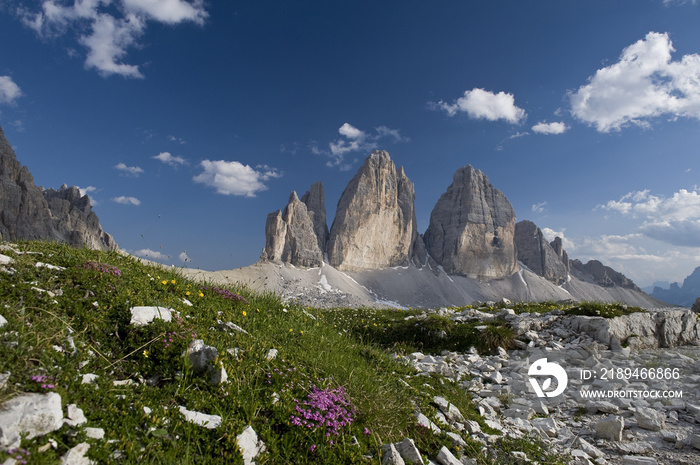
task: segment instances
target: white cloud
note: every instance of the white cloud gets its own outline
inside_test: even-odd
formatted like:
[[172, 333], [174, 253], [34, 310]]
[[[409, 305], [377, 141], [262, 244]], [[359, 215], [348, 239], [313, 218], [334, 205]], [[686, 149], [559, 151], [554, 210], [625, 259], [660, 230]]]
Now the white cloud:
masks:
[[351, 168], [352, 164], [345, 162], [345, 155], [350, 153], [361, 152], [369, 152], [377, 149], [380, 140], [388, 138], [392, 138], [394, 143], [399, 142], [405, 142], [409, 140], [408, 138], [401, 136], [399, 130], [381, 126], [375, 128], [373, 133], [363, 131], [346, 122], [337, 130], [342, 137], [330, 142], [328, 150], [320, 149], [315, 142], [311, 144], [311, 149], [314, 154], [329, 156], [330, 160], [325, 164], [329, 167], [338, 167], [342, 170], [346, 170]]
[[176, 142], [182, 145], [183, 144], [187, 143], [186, 142], [185, 140], [179, 137], [176, 137], [172, 135], [168, 135], [167, 137], [169, 141], [174, 142]]
[[138, 176], [144, 172], [145, 171], [141, 168], [137, 166], [128, 166], [122, 162], [121, 162], [114, 166], [116, 167], [114, 168], [128, 175], [134, 176]]
[[96, 187], [92, 186], [88, 186], [84, 188], [78, 187], [81, 197], [87, 195], [89, 196], [90, 205], [94, 207], [94, 206], [98, 205], [98, 202], [93, 199], [90, 195], [98, 190]]
[[244, 165], [236, 161], [226, 161], [222, 160], [216, 161], [204, 160], [200, 164], [204, 171], [192, 179], [196, 182], [202, 183], [216, 189], [217, 193], [225, 195], [234, 195], [250, 197], [255, 197], [256, 192], [267, 190], [264, 182], [271, 178], [277, 178], [282, 176], [276, 169], [265, 166], [257, 165], [262, 169], [258, 170], [254, 169], [248, 165]]
[[195, 0], [191, 3], [180, 0], [122, 0], [126, 10], [137, 14], [144, 14], [151, 19], [168, 24], [177, 24], [184, 21], [191, 21], [202, 25], [209, 14], [204, 10], [203, 0]]
[[190, 262], [192, 261], [190, 257], [187, 255], [186, 251], [181, 252], [178, 257], [180, 261], [185, 262]]
[[[209, 14], [204, 10], [203, 0], [194, 0], [190, 2], [179, 0], [118, 0], [114, 3], [110, 0], [75, 0], [71, 6], [65, 6], [55, 0], [45, 0], [39, 12], [20, 7], [17, 11], [23, 23], [44, 39], [53, 38], [72, 30], [79, 31], [77, 41], [88, 49], [85, 64], [86, 68], [95, 68], [102, 76], [117, 75], [132, 78], [144, 78], [138, 66], [124, 63], [128, 48], [139, 46], [138, 40], [145, 31], [148, 20], [173, 25], [188, 21], [202, 25]], [[85, 30], [90, 30], [89, 35], [81, 34]]]
[[86, 68], [95, 68], [101, 75], [106, 76], [113, 74], [134, 78], [144, 78], [143, 74], [139, 71], [138, 66], [118, 62], [126, 55], [126, 49], [135, 44], [138, 38], [145, 31], [145, 22], [140, 18], [132, 14], [120, 20], [106, 14], [100, 14], [92, 21], [92, 34], [88, 36], [81, 36], [79, 42], [88, 48], [88, 52], [85, 63]]
[[171, 166], [176, 167], [182, 165], [186, 165], [187, 161], [183, 158], [179, 156], [174, 156], [167, 152], [163, 152], [153, 157], [151, 157]]
[[149, 249], [142, 249], [131, 252], [133, 256], [134, 255], [151, 260], [164, 260], [169, 258], [169, 256], [164, 254], [160, 252]]
[[682, 188], [671, 197], [650, 194], [649, 190], [631, 192], [623, 196], [618, 200], [612, 200], [603, 205], [599, 205], [594, 208], [617, 212], [623, 215], [629, 215], [635, 218], [643, 218], [644, 222], [640, 228], [641, 232], [647, 236], [670, 244], [695, 247], [700, 247], [700, 195], [697, 190], [691, 191]]
[[631, 124], [648, 127], [651, 119], [664, 115], [672, 117], [689, 117], [700, 119], [700, 55], [694, 54], [686, 55], [679, 61], [671, 61], [671, 54], [675, 51], [667, 33], [649, 32], [644, 39], [640, 40], [624, 49], [617, 63], [598, 70], [595, 75], [589, 78], [589, 82], [570, 95], [571, 108], [574, 116], [584, 122], [594, 126], [601, 132], [616, 131]]
[[114, 197], [112, 200], [117, 203], [125, 205], [132, 205], [137, 206], [141, 204], [140, 200], [134, 197], [120, 196], [118, 197]]
[[0, 103], [5, 103], [10, 104], [14, 103], [16, 99], [20, 97], [22, 93], [19, 86], [14, 82], [10, 76], [0, 76]]
[[441, 101], [429, 104], [430, 108], [444, 110], [449, 116], [453, 116], [460, 112], [466, 112], [470, 118], [477, 119], [485, 119], [491, 121], [504, 120], [512, 124], [518, 124], [526, 118], [526, 112], [515, 105], [513, 94], [502, 92], [496, 94], [488, 90], [477, 88], [471, 90], [465, 91], [464, 95], [456, 100], [451, 104]]
[[569, 128], [562, 122], [554, 122], [550, 123], [540, 122], [532, 127], [533, 132], [540, 134], [552, 135], [557, 134], [562, 134], [566, 132]]
[[544, 211], [547, 204], [547, 201], [545, 201], [535, 204], [532, 205], [532, 211], [536, 213], [541, 213]]
[[544, 236], [547, 241], [551, 242], [557, 237], [561, 238], [563, 247], [567, 253], [577, 249], [576, 244], [571, 240], [565, 236], [565, 228], [560, 231], [557, 231], [547, 227], [541, 229]]

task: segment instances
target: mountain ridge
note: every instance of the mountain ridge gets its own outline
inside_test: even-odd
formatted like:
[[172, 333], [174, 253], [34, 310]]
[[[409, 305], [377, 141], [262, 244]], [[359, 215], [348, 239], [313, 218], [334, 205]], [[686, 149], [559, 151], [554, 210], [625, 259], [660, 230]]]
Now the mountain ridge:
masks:
[[[401, 167], [397, 169], [386, 151], [373, 151], [343, 192], [328, 240], [325, 244], [326, 258], [310, 266], [297, 259], [283, 259], [280, 254], [271, 254], [267, 245], [258, 263], [239, 273], [242, 279], [267, 281], [269, 288], [285, 293], [291, 298], [304, 299], [310, 304], [325, 306], [322, 295], [339, 305], [355, 299], [361, 305], [384, 304], [410, 307], [453, 306], [467, 305], [476, 300], [490, 300], [504, 298], [520, 300], [619, 300], [646, 308], [662, 307], [666, 304], [645, 294], [627, 277], [596, 260], [585, 262], [570, 260], [558, 236], [550, 244], [535, 223], [528, 221], [517, 222], [511, 203], [502, 192], [492, 185], [485, 174], [469, 165], [458, 169], [446, 191], [440, 198], [432, 211], [430, 225], [423, 235], [417, 232], [414, 205], [414, 187]], [[286, 228], [266, 228], [266, 244], [284, 242], [290, 229], [304, 230], [306, 244], [317, 241], [322, 251], [324, 242], [314, 231], [323, 231], [326, 224], [318, 224], [318, 218], [325, 217], [325, 207], [322, 213], [301, 216], [297, 225], [288, 222]], [[318, 198], [324, 191], [320, 181], [311, 186]], [[339, 300], [330, 298], [333, 290], [344, 296]], [[321, 293], [315, 297], [304, 296], [315, 289]], [[318, 278], [310, 279], [316, 269]], [[311, 216], [317, 222], [311, 228]]]
[[67, 243], [75, 247], [84, 247], [105, 250], [114, 250], [118, 248], [113, 238], [101, 228], [98, 217], [92, 209], [88, 196], [82, 196], [77, 186], [67, 187], [65, 184], [57, 190], [43, 188], [35, 185], [33, 177], [26, 166], [20, 163], [0, 126], [0, 237], [4, 240], [28, 239], [33, 240], [53, 240]]

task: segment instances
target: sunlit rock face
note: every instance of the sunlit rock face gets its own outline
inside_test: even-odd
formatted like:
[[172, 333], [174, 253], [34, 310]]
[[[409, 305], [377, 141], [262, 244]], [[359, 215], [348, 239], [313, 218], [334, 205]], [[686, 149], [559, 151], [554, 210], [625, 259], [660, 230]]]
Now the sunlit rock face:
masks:
[[262, 257], [272, 262], [289, 263], [296, 266], [309, 267], [321, 266], [323, 258], [314, 229], [314, 224], [305, 204], [297, 196], [296, 192], [292, 191], [288, 203], [283, 211], [278, 210], [268, 215], [265, 229], [266, 245]]
[[424, 236], [425, 245], [430, 256], [449, 274], [458, 274], [473, 278], [486, 279], [501, 278], [511, 275], [518, 270], [514, 240], [515, 224], [516, 218], [511, 204], [502, 192], [491, 185], [486, 175], [470, 166], [456, 170], [452, 183], [438, 201], [431, 214], [429, 227]]
[[369, 156], [345, 189], [339, 201], [335, 218], [331, 228], [328, 244], [328, 258], [331, 265], [341, 270], [371, 270], [408, 265], [413, 257], [414, 245], [420, 238], [417, 232], [416, 220], [414, 208], [414, 186], [405, 174], [402, 168], [397, 169], [386, 151], [375, 151]]

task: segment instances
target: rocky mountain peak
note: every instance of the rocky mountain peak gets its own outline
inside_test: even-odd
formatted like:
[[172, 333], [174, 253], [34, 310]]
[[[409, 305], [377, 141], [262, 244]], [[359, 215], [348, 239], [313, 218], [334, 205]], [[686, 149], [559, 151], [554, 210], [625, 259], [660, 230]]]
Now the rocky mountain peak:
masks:
[[[524, 220], [516, 223], [514, 239], [517, 252], [517, 259], [519, 260], [533, 272], [558, 285], [564, 283], [567, 279], [569, 270], [568, 263], [568, 257], [566, 257], [566, 264], [563, 260], [565, 253], [561, 244], [561, 239], [557, 237], [551, 244], [547, 241], [542, 232], [532, 221]], [[556, 248], [552, 244], [555, 244]]]
[[268, 214], [265, 230], [266, 244], [261, 259], [281, 263], [289, 263], [297, 266], [308, 267], [321, 266], [323, 258], [314, 229], [314, 223], [305, 203], [299, 200], [296, 192], [292, 191], [287, 205], [283, 211], [278, 210]]
[[459, 274], [474, 278], [499, 278], [511, 275], [518, 269], [514, 242], [515, 222], [515, 214], [511, 204], [502, 192], [491, 185], [487, 176], [470, 165], [456, 170], [452, 183], [438, 201], [431, 214], [429, 227], [424, 236], [425, 243], [428, 253], [449, 274]]
[[302, 196], [301, 200], [306, 206], [313, 223], [313, 230], [317, 237], [317, 241], [322, 254], [326, 254], [326, 248], [329, 235], [329, 230], [327, 224], [326, 215], [325, 196], [323, 184], [319, 181], [311, 185], [310, 189]]
[[102, 230], [97, 216], [93, 211], [87, 196], [81, 196], [78, 188], [64, 185], [57, 191], [53, 189], [44, 190], [36, 186], [28, 169], [20, 164], [11, 146], [0, 127], [0, 234], [4, 240], [28, 239], [41, 240], [54, 240], [68, 243], [73, 246], [109, 250], [116, 249], [117, 245], [111, 236]]
[[417, 225], [414, 208], [414, 186], [401, 168], [397, 170], [387, 151], [374, 151], [365, 161], [344, 191], [339, 200], [335, 218], [331, 228], [328, 244], [328, 256], [330, 264], [341, 270], [357, 270], [378, 269], [409, 264], [413, 256], [414, 245], [420, 238], [417, 232]]

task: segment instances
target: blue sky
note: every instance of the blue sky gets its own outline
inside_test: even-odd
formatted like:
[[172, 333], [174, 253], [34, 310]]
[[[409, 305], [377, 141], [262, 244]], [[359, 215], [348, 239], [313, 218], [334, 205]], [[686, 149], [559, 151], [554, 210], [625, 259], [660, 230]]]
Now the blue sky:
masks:
[[700, 6], [692, 1], [635, 0], [623, 1], [442, 1], [324, 1], [74, 0], [23, 1], [0, 1], [0, 121], [20, 160], [43, 186], [77, 185], [89, 194], [103, 226], [124, 250], [158, 257], [165, 263], [213, 269], [228, 269], [255, 263], [263, 247], [266, 213], [283, 208], [292, 189], [302, 195], [314, 181], [324, 181], [330, 226], [341, 192], [372, 149], [386, 149], [415, 185], [419, 232], [426, 230], [432, 208], [458, 168], [468, 163], [483, 171], [512, 202], [518, 219], [531, 219], [548, 234], [562, 234], [571, 258], [599, 259], [645, 286], [656, 280], [680, 281], [700, 264]]

